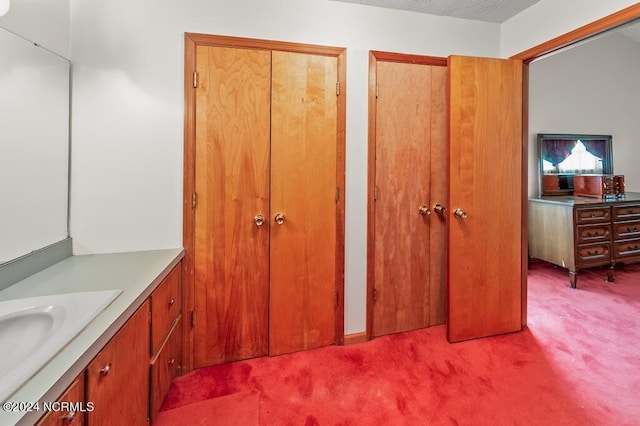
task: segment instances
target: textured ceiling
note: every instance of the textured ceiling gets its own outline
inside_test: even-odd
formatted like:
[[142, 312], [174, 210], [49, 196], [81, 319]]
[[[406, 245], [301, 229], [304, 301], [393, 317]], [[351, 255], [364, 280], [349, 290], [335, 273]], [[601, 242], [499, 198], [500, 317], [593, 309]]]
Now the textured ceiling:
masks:
[[428, 14], [453, 17], [474, 20], [497, 23], [503, 22], [538, 2], [540, 0], [333, 0], [366, 5], [405, 10]]

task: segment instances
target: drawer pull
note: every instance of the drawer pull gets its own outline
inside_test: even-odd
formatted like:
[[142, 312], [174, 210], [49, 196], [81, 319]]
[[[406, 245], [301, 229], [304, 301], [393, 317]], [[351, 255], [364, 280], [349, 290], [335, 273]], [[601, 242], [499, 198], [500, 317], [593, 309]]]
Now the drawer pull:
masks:
[[108, 363], [107, 365], [103, 367], [100, 371], [100, 375], [103, 376], [105, 376], [109, 374], [111, 367], [110, 363], [109, 365]]
[[595, 213], [591, 213], [590, 217], [593, 218], [597, 217], [596, 216], [596, 214]]
[[172, 306], [175, 302], [176, 301], [172, 298], [171, 298], [168, 303], [169, 306]]
[[74, 420], [76, 416], [76, 412], [72, 411], [70, 412], [69, 412], [61, 418], [65, 425], [66, 424], [71, 424]]
[[175, 364], [175, 358], [170, 358], [172, 359], [168, 360], [168, 365], [172, 366], [173, 365]]

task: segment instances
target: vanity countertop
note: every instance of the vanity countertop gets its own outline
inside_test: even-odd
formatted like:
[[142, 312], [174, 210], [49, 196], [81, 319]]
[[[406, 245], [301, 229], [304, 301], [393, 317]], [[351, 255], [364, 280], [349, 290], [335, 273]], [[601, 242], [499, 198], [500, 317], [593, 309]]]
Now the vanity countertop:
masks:
[[[55, 401], [58, 397], [123, 325], [181, 259], [185, 255], [182, 248], [172, 249], [106, 254], [82, 255], [69, 257], [5, 289], [0, 292], [0, 301], [14, 299], [84, 291], [123, 290], [120, 295], [57, 354], [11, 396], [7, 401], [29, 403]], [[0, 424], [32, 424], [45, 413], [19, 411], [13, 412], [0, 409]]]
[[613, 205], [627, 203], [636, 203], [640, 201], [640, 193], [636, 192], [626, 192], [624, 198], [614, 199], [606, 199], [590, 197], [567, 195], [551, 196], [542, 196], [529, 198], [530, 201], [551, 203], [556, 204], [565, 204], [569, 206], [587, 206], [592, 205], [596, 206], [601, 205]]

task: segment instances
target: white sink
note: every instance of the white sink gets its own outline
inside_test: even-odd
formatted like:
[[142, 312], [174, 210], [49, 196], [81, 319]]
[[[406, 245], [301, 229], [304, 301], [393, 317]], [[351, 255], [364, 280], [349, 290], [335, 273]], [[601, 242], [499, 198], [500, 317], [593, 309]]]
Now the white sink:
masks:
[[43, 366], [55, 355], [120, 294], [121, 290], [112, 291], [82, 292], [30, 298], [0, 301], [0, 401], [4, 401]]

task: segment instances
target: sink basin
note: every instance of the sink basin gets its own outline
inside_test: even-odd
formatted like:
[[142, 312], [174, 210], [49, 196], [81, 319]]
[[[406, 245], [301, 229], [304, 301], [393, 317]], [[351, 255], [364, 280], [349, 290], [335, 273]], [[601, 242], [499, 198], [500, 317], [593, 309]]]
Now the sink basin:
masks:
[[111, 291], [83, 292], [0, 301], [0, 401], [4, 401], [43, 366], [55, 355], [120, 294], [121, 290]]

